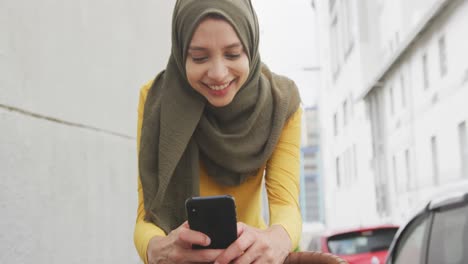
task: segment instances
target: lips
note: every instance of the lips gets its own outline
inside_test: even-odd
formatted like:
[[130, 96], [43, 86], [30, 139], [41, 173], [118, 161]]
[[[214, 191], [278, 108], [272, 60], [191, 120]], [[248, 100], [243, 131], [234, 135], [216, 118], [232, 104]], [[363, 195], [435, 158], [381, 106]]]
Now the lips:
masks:
[[212, 90], [216, 91], [220, 91], [226, 89], [229, 85], [235, 81], [235, 79], [231, 80], [231, 81], [220, 84], [205, 84], [205, 86]]
[[230, 88], [231, 90], [232, 84], [238, 79], [234, 79], [229, 82], [228, 82], [221, 84], [209, 84], [211, 85], [205, 84], [205, 85], [208, 89], [209, 94], [216, 97], [222, 97], [229, 93]]
[[226, 88], [230, 83], [226, 83], [222, 85], [208, 85], [209, 88], [213, 90], [221, 90]]

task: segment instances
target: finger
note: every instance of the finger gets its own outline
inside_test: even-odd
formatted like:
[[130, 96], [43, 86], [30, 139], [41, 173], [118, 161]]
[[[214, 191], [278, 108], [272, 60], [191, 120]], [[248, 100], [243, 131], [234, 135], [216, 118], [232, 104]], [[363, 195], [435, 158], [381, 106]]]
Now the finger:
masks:
[[239, 237], [244, 231], [246, 227], [246, 225], [244, 223], [240, 222], [238, 222], [237, 225], [237, 237]]
[[179, 240], [185, 243], [192, 244], [194, 244], [204, 246], [208, 246], [211, 242], [210, 238], [206, 235], [200, 232], [196, 231], [186, 228], [182, 229], [181, 229], [178, 235]]
[[252, 250], [252, 248], [249, 248], [246, 252], [237, 258], [234, 262], [234, 264], [251, 264], [255, 262], [259, 259], [260, 259], [260, 255], [258, 251]]
[[191, 263], [197, 263], [197, 262], [201, 263], [205, 263], [209, 262], [211, 263], [224, 251], [221, 249], [203, 249], [193, 250], [189, 249], [191, 250], [187, 250], [183, 253], [187, 261]]
[[[240, 264], [248, 263], [251, 264], [256, 264], [273, 263], [284, 263], [285, 259], [278, 258], [274, 258], [274, 256], [265, 256], [264, 254], [260, 254], [254, 261], [250, 262], [240, 262]], [[237, 263], [238, 262], [234, 263], [237, 264]]]
[[[261, 249], [261, 247], [258, 242], [258, 238], [257, 236], [253, 244], [242, 254], [232, 263], [237, 264], [251, 264], [255, 262], [264, 263], [271, 263], [271, 261], [265, 261], [264, 256], [265, 252]], [[261, 259], [263, 261], [258, 261]]]
[[246, 229], [245, 228], [241, 236], [224, 251], [215, 261], [219, 264], [227, 264], [229, 263], [243, 254], [250, 246], [254, 244], [256, 237], [252, 231], [250, 231], [250, 232]]

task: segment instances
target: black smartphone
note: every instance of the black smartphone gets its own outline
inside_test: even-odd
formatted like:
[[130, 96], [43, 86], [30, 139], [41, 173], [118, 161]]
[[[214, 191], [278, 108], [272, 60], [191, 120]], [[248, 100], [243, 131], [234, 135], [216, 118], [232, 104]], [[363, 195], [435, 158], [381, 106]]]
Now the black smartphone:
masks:
[[210, 237], [211, 243], [209, 246], [192, 245], [192, 248], [197, 249], [224, 249], [226, 248], [237, 239], [237, 225], [235, 201], [230, 195], [222, 195], [220, 196], [215, 196], [193, 197], [186, 200], [186, 207], [189, 225], [192, 230], [195, 230], [203, 233]]

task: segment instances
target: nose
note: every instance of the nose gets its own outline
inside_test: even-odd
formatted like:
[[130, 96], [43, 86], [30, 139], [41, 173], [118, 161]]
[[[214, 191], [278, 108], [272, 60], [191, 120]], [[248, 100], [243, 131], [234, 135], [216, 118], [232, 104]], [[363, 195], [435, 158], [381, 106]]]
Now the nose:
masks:
[[228, 72], [228, 68], [224, 61], [221, 59], [217, 59], [212, 62], [208, 70], [207, 76], [211, 79], [217, 81], [224, 81], [225, 78]]

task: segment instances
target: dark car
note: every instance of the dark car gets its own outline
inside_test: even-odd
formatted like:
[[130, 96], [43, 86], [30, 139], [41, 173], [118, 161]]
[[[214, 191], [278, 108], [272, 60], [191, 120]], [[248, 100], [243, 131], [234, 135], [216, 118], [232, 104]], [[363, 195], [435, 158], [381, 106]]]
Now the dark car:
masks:
[[457, 193], [452, 193], [448, 196], [432, 200], [404, 226], [397, 233], [390, 249], [386, 263], [391, 264], [466, 264], [468, 263], [468, 189]]
[[387, 255], [387, 251], [398, 229], [398, 226], [390, 225], [380, 225], [378, 226], [360, 227], [358, 228], [332, 232], [322, 235], [317, 238], [311, 240], [308, 247], [308, 251], [318, 251], [330, 253], [338, 256], [346, 260], [350, 264], [379, 264], [384, 262]]

